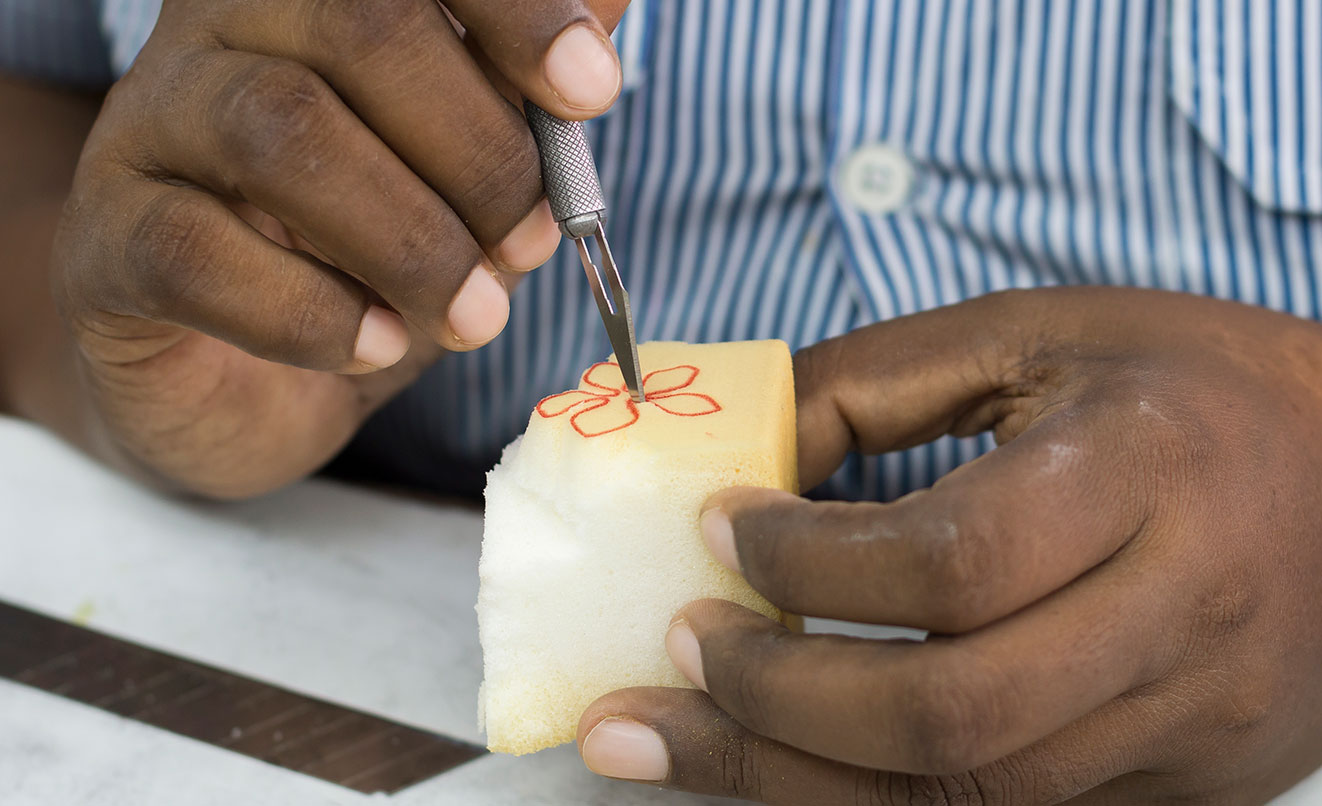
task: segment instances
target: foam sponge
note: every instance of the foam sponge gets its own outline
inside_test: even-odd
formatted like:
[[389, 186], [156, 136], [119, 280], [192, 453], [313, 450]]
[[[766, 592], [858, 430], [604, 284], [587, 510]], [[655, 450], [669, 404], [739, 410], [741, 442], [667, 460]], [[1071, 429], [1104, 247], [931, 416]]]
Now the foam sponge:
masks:
[[797, 491], [794, 392], [789, 350], [782, 341], [712, 344], [650, 343], [639, 346], [647, 402], [636, 405], [629, 399], [617, 364], [601, 363], [585, 371], [578, 389], [545, 398], [533, 413], [526, 433], [509, 446], [488, 479], [477, 613], [485, 666], [479, 709], [492, 751], [522, 754], [573, 740], [579, 716], [594, 699], [617, 688], [642, 685], [689, 686], [665, 653], [664, 636], [674, 612], [693, 599], [719, 596], [779, 619], [777, 610], [710, 555], [697, 530], [701, 506], [710, 495], [729, 486], [750, 485]]

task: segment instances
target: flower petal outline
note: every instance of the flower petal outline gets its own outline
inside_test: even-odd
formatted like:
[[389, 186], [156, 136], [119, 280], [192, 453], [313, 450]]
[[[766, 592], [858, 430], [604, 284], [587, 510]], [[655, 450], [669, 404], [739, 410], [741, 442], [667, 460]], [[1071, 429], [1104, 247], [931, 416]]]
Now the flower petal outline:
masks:
[[545, 419], [562, 415], [592, 400], [605, 400], [605, 396], [595, 393], [582, 390], [569, 390], [542, 399], [536, 406], [537, 413]]
[[690, 386], [700, 372], [697, 367], [689, 365], [679, 365], [674, 367], [658, 370], [648, 373], [643, 380], [643, 388], [645, 397], [649, 398], [655, 395], [662, 395]]
[[668, 414], [687, 417], [708, 415], [722, 411], [722, 407], [710, 396], [703, 394], [683, 392], [649, 397], [647, 401]]
[[[639, 407], [631, 398], [620, 396], [627, 388], [622, 381], [616, 386], [607, 385], [613, 378], [607, 366], [621, 372], [616, 362], [600, 362], [591, 366], [582, 376], [582, 383], [600, 391], [576, 389], [549, 396], [538, 403], [536, 410], [544, 419], [569, 414], [571, 427], [583, 437], [600, 436], [630, 427], [640, 419]], [[690, 417], [712, 414], [724, 410], [713, 398], [705, 394], [675, 391], [691, 385], [701, 371], [693, 365], [679, 365], [649, 373], [644, 379], [647, 401], [669, 415]]]
[[[582, 376], [582, 382], [588, 385], [608, 393], [611, 397], [618, 394], [626, 389], [622, 373], [618, 364], [614, 362], [600, 362], [591, 366]], [[608, 367], [615, 368], [615, 373], [610, 373], [604, 369]], [[617, 382], [612, 376], [618, 376]]]
[[614, 399], [602, 397], [602, 403], [584, 408], [571, 417], [571, 425], [582, 437], [596, 437], [632, 426], [639, 418], [638, 407], [628, 398], [618, 401], [624, 405], [613, 405]]

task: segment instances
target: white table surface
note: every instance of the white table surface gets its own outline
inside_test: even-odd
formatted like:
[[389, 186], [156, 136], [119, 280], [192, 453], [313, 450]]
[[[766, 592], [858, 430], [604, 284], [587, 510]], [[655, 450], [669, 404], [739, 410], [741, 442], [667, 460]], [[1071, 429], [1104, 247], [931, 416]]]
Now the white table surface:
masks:
[[[474, 611], [481, 519], [477, 511], [312, 480], [263, 499], [239, 504], [190, 504], [155, 495], [101, 468], [33, 426], [0, 417], [0, 599], [175, 654], [450, 736], [483, 744], [474, 720], [481, 669]], [[570, 746], [522, 758], [487, 756], [395, 794], [367, 796], [17, 684], [0, 681], [0, 802], [10, 806], [139, 806], [355, 804], [709, 804], [717, 801], [599, 779], [586, 771]], [[1321, 772], [1275, 802], [1280, 806], [1322, 804]]]

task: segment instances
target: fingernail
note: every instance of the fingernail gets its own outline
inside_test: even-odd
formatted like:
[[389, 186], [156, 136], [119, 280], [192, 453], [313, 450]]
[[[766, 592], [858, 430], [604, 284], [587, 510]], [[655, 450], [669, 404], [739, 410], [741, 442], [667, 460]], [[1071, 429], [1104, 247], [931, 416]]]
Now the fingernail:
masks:
[[546, 78], [554, 91], [569, 106], [589, 111], [601, 109], [610, 103], [618, 93], [622, 79], [620, 69], [612, 47], [604, 37], [585, 25], [574, 25], [559, 35], [552, 45], [546, 57], [544, 67]]
[[670, 761], [665, 745], [659, 734], [640, 723], [620, 718], [605, 718], [595, 726], [584, 740], [581, 753], [585, 764], [592, 772], [607, 777], [632, 780], [659, 782], [668, 777]]
[[410, 345], [410, 337], [404, 320], [397, 314], [377, 305], [371, 305], [362, 318], [354, 350], [354, 358], [361, 363], [377, 368], [384, 368], [394, 365], [407, 353]]
[[697, 687], [706, 690], [699, 645], [694, 632], [683, 620], [678, 620], [668, 629], [665, 639], [666, 650], [676, 668]]
[[718, 508], [706, 510], [700, 517], [700, 531], [704, 541], [713, 555], [719, 562], [735, 572], [740, 572], [731, 521], [727, 515]]
[[509, 315], [509, 299], [505, 288], [485, 264], [479, 264], [469, 275], [451, 305], [448, 317], [450, 327], [456, 339], [467, 345], [477, 346], [487, 343], [503, 330]]
[[560, 245], [561, 235], [547, 201], [543, 200], [517, 225], [493, 251], [492, 257], [509, 269], [517, 271], [526, 271], [534, 269], [545, 263]]

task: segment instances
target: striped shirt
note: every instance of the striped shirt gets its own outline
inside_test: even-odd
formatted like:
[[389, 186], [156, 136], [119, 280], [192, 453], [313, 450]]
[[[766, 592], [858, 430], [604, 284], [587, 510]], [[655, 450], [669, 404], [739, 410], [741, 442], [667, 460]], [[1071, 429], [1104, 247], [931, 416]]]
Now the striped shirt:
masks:
[[[865, 324], [1002, 289], [1090, 283], [1177, 289], [1262, 305], [1317, 320], [1322, 298], [1322, 2], [1293, 0], [635, 0], [615, 36], [626, 71], [626, 89], [615, 109], [590, 127], [611, 212], [610, 237], [634, 299], [640, 339], [706, 341], [778, 337], [800, 347]], [[388, 476], [425, 485], [453, 485], [494, 461], [541, 396], [573, 386], [580, 370], [610, 351], [573, 250], [564, 250], [518, 289], [506, 333], [482, 351], [445, 358], [367, 424], [347, 456]], [[125, 68], [151, 28], [155, 0], [0, 0], [0, 66], [85, 81]], [[989, 448], [985, 438], [950, 440], [874, 459], [851, 458], [830, 491], [848, 497], [895, 497]], [[67, 43], [47, 51], [56, 34], [15, 29], [14, 20], [67, 27]], [[100, 51], [85, 49], [94, 27], [99, 27]]]

